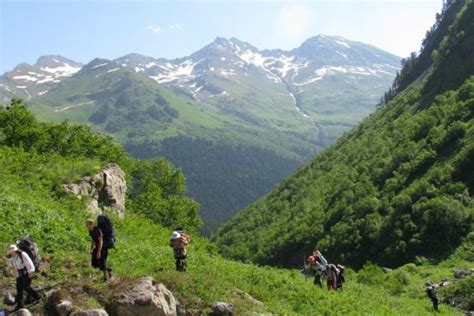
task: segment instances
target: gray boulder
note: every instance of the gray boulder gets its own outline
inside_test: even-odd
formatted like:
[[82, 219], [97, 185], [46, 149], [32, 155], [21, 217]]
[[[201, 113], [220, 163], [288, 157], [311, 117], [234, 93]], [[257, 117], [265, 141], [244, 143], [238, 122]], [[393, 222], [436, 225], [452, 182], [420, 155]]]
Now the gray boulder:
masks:
[[258, 300], [249, 294], [237, 288], [233, 291], [237, 294], [250, 303], [257, 306], [263, 306], [266, 305], [262, 302]]
[[8, 291], [7, 290], [4, 294], [3, 299], [3, 303], [6, 305], [11, 306], [15, 305], [15, 297]]
[[32, 314], [28, 309], [22, 308], [24, 309], [21, 309], [10, 315], [15, 316], [32, 316]]
[[74, 312], [69, 316], [108, 316], [108, 314], [105, 310], [101, 309], [93, 309], [91, 310], [86, 310]]
[[102, 209], [98, 206], [101, 205], [117, 214], [118, 218], [123, 218], [125, 213], [125, 205], [126, 189], [127, 189], [124, 171], [116, 164], [108, 164], [104, 169], [92, 177], [85, 177], [81, 179], [76, 183], [67, 184], [63, 185], [65, 190], [73, 194], [80, 199], [86, 199], [89, 201], [87, 207], [89, 212], [97, 214], [102, 212]]
[[136, 316], [140, 315], [159, 316], [173, 316], [177, 315], [177, 302], [171, 292], [162, 284], [155, 285], [152, 278], [148, 277], [142, 277], [135, 284], [118, 295], [108, 306], [108, 310], [110, 310], [111, 314], [118, 316]]
[[466, 277], [472, 274], [472, 271], [468, 269], [456, 269], [454, 272], [454, 277], [457, 279], [461, 279]]
[[67, 316], [72, 313], [73, 308], [73, 304], [71, 301], [67, 300], [61, 300], [55, 307], [55, 309], [57, 313], [57, 315], [62, 316]]
[[219, 316], [232, 316], [233, 314], [233, 305], [229, 303], [221, 302], [215, 302], [212, 306], [212, 314], [210, 315]]
[[385, 267], [383, 267], [383, 272], [385, 273], [389, 273], [393, 271], [392, 269]]

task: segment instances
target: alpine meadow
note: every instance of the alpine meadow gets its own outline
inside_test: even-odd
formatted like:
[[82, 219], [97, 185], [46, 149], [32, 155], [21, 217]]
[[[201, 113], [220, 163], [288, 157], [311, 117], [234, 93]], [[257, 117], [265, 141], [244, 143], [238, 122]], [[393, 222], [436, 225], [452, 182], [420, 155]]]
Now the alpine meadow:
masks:
[[[51, 19], [26, 30], [52, 48], [28, 51], [30, 43], [24, 49], [37, 63], [18, 63], [9, 50], [19, 50], [12, 38], [26, 40], [20, 23], [0, 34], [9, 60], [0, 81], [0, 249], [2, 253], [0, 315], [105, 316], [184, 315], [472, 315], [474, 311], [474, 0], [446, 0], [427, 31], [419, 52], [403, 58], [366, 43], [335, 35], [308, 36], [299, 27], [317, 31], [315, 9], [331, 9], [335, 17], [324, 17], [328, 27], [348, 34], [349, 22], [336, 26], [337, 12], [357, 7], [352, 3], [300, 2], [296, 5], [265, 2], [211, 3], [187, 1], [176, 3], [111, 3], [96, 1], [81, 3], [22, 3], [6, 0], [0, 9], [26, 24], [25, 16], [54, 10], [59, 22], [69, 17], [62, 30], [53, 28]], [[233, 36], [260, 32], [269, 39], [285, 39], [270, 32], [269, 16], [291, 22], [292, 40], [281, 47], [294, 47], [297, 38], [308, 38], [294, 49], [260, 49]], [[139, 44], [144, 30], [155, 37], [164, 56], [182, 50], [188, 56], [172, 59], [151, 53], [122, 55], [129, 49], [152, 53]], [[87, 16], [104, 19], [92, 25], [96, 33], [87, 34], [90, 53], [75, 51], [89, 28]], [[395, 16], [400, 8], [428, 7], [428, 1], [414, 5], [393, 0], [387, 7]], [[352, 9], [354, 16], [373, 23], [366, 4], [356, 2], [360, 10]], [[222, 29], [214, 41], [197, 50], [215, 30], [217, 22]], [[53, 41], [40, 35], [40, 30], [66, 36]], [[389, 28], [382, 26], [371, 31], [390, 38]], [[260, 15], [257, 23], [250, 13], [239, 19], [248, 7]], [[410, 11], [396, 18], [410, 24]], [[91, 57], [100, 47], [108, 58]], [[187, 24], [173, 22], [188, 17]], [[408, 40], [408, 33], [396, 41]], [[107, 29], [111, 38], [101, 36]], [[150, 24], [160, 17], [160, 24]]]

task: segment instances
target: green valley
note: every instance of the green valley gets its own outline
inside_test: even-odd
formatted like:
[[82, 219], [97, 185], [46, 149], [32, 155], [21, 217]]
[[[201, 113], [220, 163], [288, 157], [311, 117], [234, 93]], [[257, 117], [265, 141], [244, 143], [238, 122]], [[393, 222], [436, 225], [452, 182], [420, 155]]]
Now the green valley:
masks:
[[[37, 241], [47, 264], [46, 271], [36, 277], [35, 282], [43, 287], [57, 289], [59, 297], [72, 300], [75, 310], [105, 307], [115, 294], [141, 276], [148, 275], [165, 284], [189, 312], [209, 312], [211, 304], [219, 299], [234, 304], [235, 315], [250, 315], [255, 312], [282, 315], [355, 315], [372, 314], [397, 315], [401, 313], [422, 315], [431, 313], [431, 308], [422, 289], [424, 281], [451, 277], [453, 268], [469, 265], [473, 258], [473, 238], [469, 239], [450, 259], [438, 265], [422, 262], [418, 265], [410, 264], [386, 274], [379, 268], [369, 264], [357, 273], [349, 269], [347, 273], [347, 283], [343, 292], [330, 292], [315, 287], [310, 280], [305, 280], [297, 270], [287, 270], [234, 262], [220, 257], [214, 244], [193, 234], [198, 227], [195, 213], [183, 212], [179, 217], [183, 221], [171, 223], [162, 220], [173, 218], [166, 210], [167, 201], [173, 201], [172, 195], [186, 203], [193, 203], [183, 196], [183, 177], [163, 161], [136, 161], [127, 156], [122, 149], [109, 138], [98, 135], [86, 127], [63, 124], [39, 124], [18, 101], [8, 110], [0, 110], [0, 161], [3, 167], [0, 171], [0, 228], [0, 245], [4, 248], [18, 237], [28, 233]], [[110, 260], [115, 276], [108, 285], [101, 284], [89, 266], [88, 241], [84, 220], [91, 215], [84, 210], [86, 202], [64, 193], [61, 184], [76, 181], [81, 177], [94, 174], [109, 162], [117, 162], [125, 169], [129, 191], [125, 219], [114, 218], [118, 240], [116, 249], [111, 251]], [[192, 233], [188, 273], [175, 272], [171, 249], [167, 245], [171, 229], [177, 225], [185, 225]], [[152, 213], [143, 213], [140, 209], [140, 192], [150, 192], [159, 207]], [[441, 305], [440, 315], [455, 315], [461, 314], [449, 306]], [[32, 308], [33, 313], [45, 313], [52, 306], [39, 304]], [[448, 294], [463, 298], [463, 304], [472, 304], [472, 299], [455, 293], [457, 288]], [[9, 278], [2, 278], [2, 289], [10, 289]], [[460, 285], [473, 283], [471, 277], [464, 280]], [[179, 212], [175, 203], [171, 211]], [[148, 163], [155, 164], [152, 168], [147, 167]], [[159, 176], [151, 182], [147, 180]]]
[[22, 64], [0, 78], [0, 92], [4, 91], [4, 100], [16, 94], [24, 98], [41, 120], [57, 122], [67, 119], [75, 123], [88, 124], [100, 131], [110, 134], [125, 147], [128, 153], [138, 158], [164, 156], [183, 171], [187, 178], [190, 193], [202, 206], [204, 232], [210, 233], [240, 209], [255, 201], [300, 165], [331, 144], [345, 131], [372, 112], [380, 96], [392, 81], [399, 64], [399, 58], [372, 46], [338, 37], [321, 35], [310, 38], [292, 51], [260, 50], [246, 42], [218, 37], [215, 41], [189, 56], [173, 60], [158, 59], [137, 54], [131, 54], [112, 60], [97, 58], [83, 66], [59, 56], [44, 56], [34, 65]]
[[[433, 61], [423, 75], [344, 136], [337, 143], [282, 182], [266, 196], [239, 213], [219, 230], [214, 238], [225, 256], [264, 264], [292, 266], [298, 263], [302, 253], [310, 251], [315, 245], [329, 255], [330, 260], [344, 263], [353, 267], [361, 267], [365, 262], [370, 261], [393, 267], [424, 257], [437, 262], [450, 255], [472, 230], [474, 217], [473, 191], [474, 97], [474, 65], [471, 58], [474, 38], [474, 3], [470, 1], [458, 1], [444, 13], [446, 18], [454, 18], [452, 24], [436, 29], [437, 46]], [[401, 73], [409, 77], [417, 61], [408, 62]]]

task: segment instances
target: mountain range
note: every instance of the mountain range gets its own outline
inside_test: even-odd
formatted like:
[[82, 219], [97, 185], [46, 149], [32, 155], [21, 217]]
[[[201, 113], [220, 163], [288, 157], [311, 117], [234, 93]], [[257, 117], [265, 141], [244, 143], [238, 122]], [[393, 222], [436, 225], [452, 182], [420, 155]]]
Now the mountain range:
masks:
[[135, 157], [146, 158], [163, 155], [184, 171], [191, 196], [202, 204], [202, 213], [207, 230], [212, 230], [227, 219], [234, 213], [266, 193], [271, 187], [321, 150], [334, 143], [339, 136], [373, 111], [381, 96], [390, 84], [399, 68], [399, 58], [372, 46], [338, 37], [320, 35], [311, 38], [293, 50], [260, 50], [249, 44], [234, 38], [220, 38], [189, 56], [172, 60], [131, 54], [112, 60], [97, 58], [84, 65], [59, 56], [43, 56], [33, 65], [21, 64], [0, 77], [0, 96], [5, 104], [10, 97], [19, 96], [26, 100], [36, 114], [43, 120], [56, 121], [67, 119], [79, 123], [86, 123], [112, 135]]

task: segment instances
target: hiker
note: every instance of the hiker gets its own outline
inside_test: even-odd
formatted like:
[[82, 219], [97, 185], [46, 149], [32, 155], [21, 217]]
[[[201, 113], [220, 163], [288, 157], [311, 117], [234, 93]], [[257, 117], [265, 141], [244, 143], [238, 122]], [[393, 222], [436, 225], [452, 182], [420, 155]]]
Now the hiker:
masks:
[[174, 255], [176, 262], [176, 270], [178, 271], [185, 272], [187, 268], [187, 265], [185, 260], [187, 256], [187, 247], [189, 243], [190, 239], [189, 235], [186, 234], [183, 229], [178, 229], [173, 232], [169, 243], [170, 247], [172, 247], [174, 251]]
[[326, 269], [325, 271], [327, 282], [327, 289], [330, 290], [336, 290], [337, 288], [337, 275], [339, 272], [339, 271], [334, 264], [329, 264]]
[[345, 281], [345, 276], [344, 271], [345, 267], [343, 265], [337, 264], [336, 267], [339, 271], [339, 272], [337, 275], [337, 282], [336, 280], [337, 288], [338, 290], [342, 290], [343, 284]]
[[438, 310], [438, 305], [439, 301], [436, 292], [436, 287], [432, 282], [428, 282], [424, 285], [426, 285], [426, 291], [428, 298], [432, 301], [433, 307], [437, 312]]
[[24, 291], [28, 294], [28, 298], [33, 300], [28, 303], [35, 304], [40, 300], [40, 296], [31, 286], [32, 282], [33, 274], [36, 270], [33, 262], [26, 252], [22, 251], [15, 245], [10, 245], [8, 248], [8, 252], [7, 257], [10, 261], [14, 268], [14, 274], [16, 277], [16, 297], [15, 301], [16, 305], [15, 311], [23, 308]]
[[312, 255], [308, 258], [308, 261], [310, 272], [314, 273], [315, 278], [313, 283], [318, 286], [322, 288], [323, 286], [321, 279], [323, 271], [323, 265], [322, 267], [321, 262], [320, 255], [319, 257], [317, 251], [313, 251]]
[[89, 218], [86, 222], [86, 226], [89, 232], [89, 236], [91, 237], [91, 245], [90, 249], [91, 257], [91, 263], [92, 267], [97, 268], [103, 272], [104, 282], [108, 281], [110, 277], [109, 270], [107, 266], [108, 250], [104, 243], [104, 236], [100, 228], [94, 224], [94, 220]]

